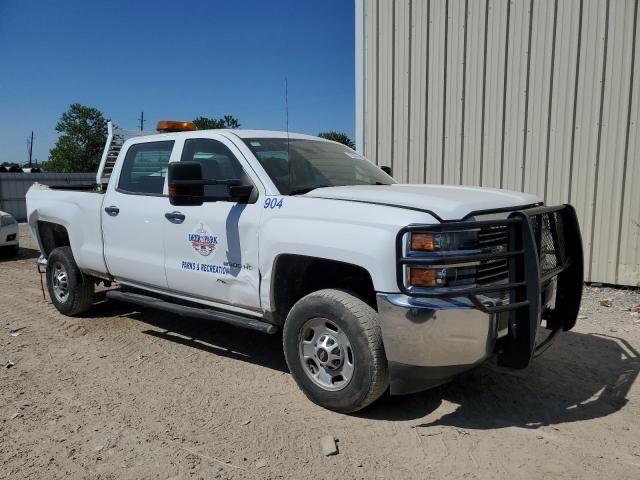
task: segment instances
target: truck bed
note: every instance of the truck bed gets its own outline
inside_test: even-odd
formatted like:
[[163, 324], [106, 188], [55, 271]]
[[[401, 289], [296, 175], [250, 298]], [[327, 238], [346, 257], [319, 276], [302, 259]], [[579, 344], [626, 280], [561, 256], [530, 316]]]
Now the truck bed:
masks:
[[[26, 194], [28, 221], [34, 235], [34, 239], [38, 240], [38, 229], [42, 227], [43, 222], [55, 223], [66, 228], [75, 259], [81, 270], [93, 274], [107, 274], [107, 269], [103, 254], [102, 229], [101, 218], [102, 212], [103, 192], [99, 190], [96, 184], [90, 185], [71, 185], [49, 186], [35, 183]], [[51, 252], [42, 252], [46, 255]]]

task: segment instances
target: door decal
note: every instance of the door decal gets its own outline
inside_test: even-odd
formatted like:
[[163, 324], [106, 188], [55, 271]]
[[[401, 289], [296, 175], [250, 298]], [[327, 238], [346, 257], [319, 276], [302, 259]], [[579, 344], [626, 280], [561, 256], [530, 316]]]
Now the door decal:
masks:
[[[217, 248], [220, 242], [220, 236], [212, 233], [210, 229], [201, 221], [194, 228], [191, 233], [187, 233], [187, 240], [191, 248], [196, 255], [196, 258], [211, 256]], [[219, 275], [230, 275], [232, 269], [227, 265], [223, 265], [215, 263], [204, 263], [196, 261], [184, 260], [180, 260], [180, 269]]]
[[212, 254], [216, 248], [219, 242], [219, 238], [218, 235], [211, 234], [202, 222], [196, 226], [192, 232], [188, 234], [188, 240], [195, 252], [202, 256], [208, 256]]

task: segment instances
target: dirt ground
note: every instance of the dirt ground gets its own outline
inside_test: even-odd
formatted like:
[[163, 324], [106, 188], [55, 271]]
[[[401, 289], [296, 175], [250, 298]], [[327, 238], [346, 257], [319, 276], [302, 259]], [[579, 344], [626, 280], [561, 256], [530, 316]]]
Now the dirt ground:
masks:
[[[640, 315], [628, 309], [640, 303], [640, 293], [606, 288], [587, 288], [578, 327], [563, 336], [526, 371], [504, 371], [488, 363], [449, 384], [427, 392], [403, 397], [387, 396], [357, 415], [337, 415], [307, 401], [287, 372], [279, 335], [269, 336], [203, 321], [174, 318], [167, 314], [102, 300], [83, 318], [64, 318], [43, 298], [35, 263], [37, 255], [23, 229], [20, 258], [0, 260], [0, 479], [80, 478], [113, 479], [133, 478], [233, 478], [381, 478], [640, 479], [640, 386], [639, 381]], [[320, 454], [319, 439], [326, 434], [338, 438], [339, 454], [328, 458]], [[15, 366], [2, 368], [10, 360]]]

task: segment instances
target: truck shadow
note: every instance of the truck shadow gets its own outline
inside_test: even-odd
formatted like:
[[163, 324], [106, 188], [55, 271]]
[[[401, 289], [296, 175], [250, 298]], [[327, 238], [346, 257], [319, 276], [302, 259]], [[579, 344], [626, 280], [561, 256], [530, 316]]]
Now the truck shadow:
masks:
[[283, 372], [288, 372], [282, 349], [282, 337], [280, 333], [269, 335], [253, 331], [238, 328], [218, 322], [177, 316], [157, 310], [138, 307], [125, 303], [107, 300], [102, 301], [85, 314], [84, 318], [108, 318], [116, 316], [124, 316], [153, 327], [142, 331], [146, 335], [206, 352], [214, 355], [231, 358], [262, 366]]
[[445, 385], [430, 391], [402, 397], [386, 397], [358, 415], [369, 419], [392, 420], [406, 420], [419, 419], [435, 411], [445, 400], [459, 406], [453, 412], [445, 414], [438, 419], [418, 425], [422, 427], [447, 426], [471, 429], [491, 429], [515, 426], [526, 428], [580, 421], [607, 416], [623, 408], [628, 402], [626, 397], [640, 370], [640, 354], [627, 342], [621, 338], [604, 335], [567, 332], [541, 357], [534, 360], [529, 368], [520, 371], [506, 370], [487, 363]]
[[[566, 332], [559, 337], [551, 348], [524, 370], [516, 371], [499, 368], [491, 363], [486, 363], [442, 386], [428, 391], [406, 396], [391, 396], [387, 394], [372, 405], [353, 415], [372, 420], [418, 420], [433, 414], [446, 402], [457, 405], [455, 410], [431, 421], [416, 425], [421, 427], [446, 426], [470, 429], [492, 429], [513, 426], [532, 428], [604, 417], [620, 410], [628, 403], [627, 396], [640, 371], [640, 354], [624, 339], [607, 335]], [[210, 321], [178, 317], [160, 311], [139, 308], [121, 302], [105, 301], [88, 312], [86, 317], [99, 318], [125, 316], [153, 327], [141, 331], [146, 335], [216, 355], [256, 364], [282, 372], [288, 372], [282, 349], [281, 334], [267, 335]]]
[[0, 248], [0, 263], [29, 259], [33, 259], [38, 258], [40, 254], [39, 250], [24, 247], [20, 246], [17, 256], [11, 253]]

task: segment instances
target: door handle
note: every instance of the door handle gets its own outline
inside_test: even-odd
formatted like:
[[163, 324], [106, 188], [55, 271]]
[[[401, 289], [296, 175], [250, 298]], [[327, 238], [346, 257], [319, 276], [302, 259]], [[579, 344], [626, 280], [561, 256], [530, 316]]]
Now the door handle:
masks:
[[172, 223], [177, 224], [181, 224], [186, 219], [185, 215], [180, 212], [176, 211], [172, 212], [165, 213], [165, 217]]
[[104, 209], [107, 214], [111, 216], [117, 216], [119, 212], [119, 208], [115, 206], [109, 206]]

